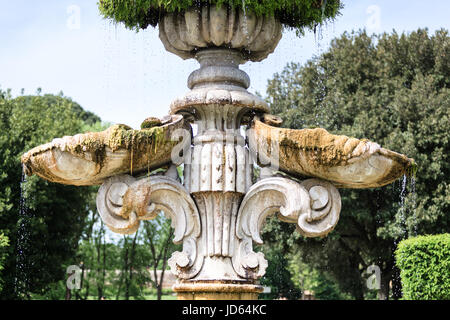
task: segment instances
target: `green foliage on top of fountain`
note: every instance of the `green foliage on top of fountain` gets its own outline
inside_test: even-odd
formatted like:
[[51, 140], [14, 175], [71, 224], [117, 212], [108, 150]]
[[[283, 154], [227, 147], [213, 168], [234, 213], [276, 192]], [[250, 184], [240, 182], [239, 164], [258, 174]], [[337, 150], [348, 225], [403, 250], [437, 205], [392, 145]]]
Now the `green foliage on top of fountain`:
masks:
[[156, 27], [161, 17], [166, 13], [177, 12], [181, 12], [191, 7], [195, 6], [199, 7], [204, 4], [215, 4], [219, 6], [225, 5], [233, 8], [237, 8], [254, 12], [257, 16], [266, 15], [275, 15], [284, 26], [296, 29], [301, 34], [307, 29], [313, 30], [316, 26], [334, 18], [338, 15], [342, 5], [339, 0], [284, 0], [280, 1], [266, 0], [211, 0], [209, 1], [193, 0], [99, 0], [98, 4], [100, 12], [105, 18], [109, 18], [116, 22], [123, 23], [128, 28], [137, 30], [146, 28], [150, 25]]
[[162, 122], [159, 118], [153, 117], [147, 117], [141, 124], [141, 129], [147, 129], [152, 128], [156, 126], [160, 126], [162, 123]]

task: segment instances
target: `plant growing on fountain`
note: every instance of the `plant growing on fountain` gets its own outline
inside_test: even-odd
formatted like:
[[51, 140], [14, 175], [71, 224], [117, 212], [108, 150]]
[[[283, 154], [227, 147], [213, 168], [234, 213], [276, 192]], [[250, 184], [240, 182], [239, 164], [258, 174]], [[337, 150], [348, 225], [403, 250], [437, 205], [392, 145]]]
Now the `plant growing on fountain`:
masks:
[[[334, 16], [337, 2], [290, 2], [297, 11], [284, 6], [277, 8], [277, 2], [246, 2], [245, 10], [238, 3], [221, 1], [212, 3], [173, 2], [184, 7], [168, 10], [158, 9], [159, 36], [166, 49], [184, 59], [195, 58], [201, 66], [188, 77], [189, 92], [173, 101], [170, 107], [170, 115], [160, 121], [147, 121], [155, 125], [149, 129], [146, 123], [138, 133], [122, 126], [124, 136], [134, 137], [142, 132], [157, 132], [158, 139], [134, 139], [113, 149], [109, 142], [115, 129], [109, 129], [94, 136], [87, 134], [61, 138], [31, 150], [21, 158], [29, 174], [35, 173], [48, 180], [77, 185], [101, 184], [97, 197], [97, 208], [105, 224], [115, 232], [127, 234], [137, 231], [141, 220], [154, 219], [162, 210], [173, 222], [175, 243], [183, 244], [182, 249], [172, 255], [168, 263], [179, 282], [173, 287], [180, 299], [254, 299], [262, 289], [258, 282], [265, 272], [268, 263], [262, 252], [253, 251], [253, 243], [262, 244], [261, 230], [267, 217], [275, 214], [281, 221], [295, 224], [298, 232], [307, 237], [325, 236], [336, 227], [341, 209], [341, 199], [337, 188], [366, 188], [383, 186], [396, 180], [412, 164], [412, 160], [403, 155], [383, 148], [374, 142], [330, 134], [322, 129], [280, 129], [281, 119], [269, 114], [268, 103], [247, 91], [251, 80], [238, 66], [248, 61], [261, 61], [274, 51], [282, 35], [282, 27], [290, 17], [304, 26], [322, 22], [324, 15]], [[142, 1], [135, 7], [130, 0], [99, 3], [118, 22], [124, 21], [130, 26], [141, 25], [146, 19], [150, 2]], [[255, 183], [252, 175], [254, 162], [263, 167], [259, 181]], [[184, 164], [183, 184], [179, 181], [176, 167]], [[98, 161], [92, 146], [103, 151], [102, 161]], [[165, 167], [167, 172], [149, 175], [150, 170]], [[192, 136], [191, 126], [197, 124], [197, 134]], [[241, 132], [241, 126], [248, 127], [244, 138]], [[286, 174], [280, 177], [274, 173], [278, 170]], [[318, 20], [316, 9], [323, 13]]]
[[315, 29], [317, 25], [333, 19], [338, 15], [342, 5], [339, 0], [286, 0], [282, 1], [264, 0], [211, 0], [207, 1], [203, 0], [138, 0], [131, 2], [127, 0], [99, 0], [99, 9], [103, 16], [123, 24], [130, 29], [144, 29], [150, 26], [156, 27], [160, 22], [160, 18], [169, 13], [183, 13], [193, 8], [199, 10], [206, 5], [217, 5], [217, 7], [225, 7], [229, 10], [241, 10], [246, 12], [250, 15], [265, 16], [274, 16], [283, 26], [294, 29], [301, 34], [307, 29]]

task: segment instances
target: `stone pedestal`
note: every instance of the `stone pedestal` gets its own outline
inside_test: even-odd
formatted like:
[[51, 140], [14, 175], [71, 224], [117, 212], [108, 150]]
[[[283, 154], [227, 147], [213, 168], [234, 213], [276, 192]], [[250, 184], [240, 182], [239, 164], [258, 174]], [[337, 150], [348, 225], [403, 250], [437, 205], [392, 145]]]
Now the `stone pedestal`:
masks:
[[263, 290], [262, 286], [256, 285], [249, 283], [245, 283], [221, 281], [214, 281], [210, 282], [202, 281], [192, 281], [187, 283], [180, 282], [174, 285], [173, 289], [177, 294], [178, 300], [257, 300], [259, 295]]

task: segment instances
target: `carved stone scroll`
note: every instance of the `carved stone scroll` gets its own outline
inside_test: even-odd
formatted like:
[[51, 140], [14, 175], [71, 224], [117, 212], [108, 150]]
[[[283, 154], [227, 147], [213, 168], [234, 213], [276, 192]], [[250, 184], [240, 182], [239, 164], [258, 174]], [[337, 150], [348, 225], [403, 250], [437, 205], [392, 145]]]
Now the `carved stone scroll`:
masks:
[[137, 231], [139, 224], [139, 220], [150, 219], [154, 218], [153, 210], [148, 210], [147, 206], [149, 202], [149, 198], [151, 191], [151, 187], [138, 181], [130, 175], [119, 175], [107, 179], [99, 189], [96, 201], [98, 211], [104, 223], [114, 232], [122, 234], [131, 234]]
[[155, 210], [160, 210], [164, 212], [167, 217], [171, 219], [173, 228], [175, 229], [174, 236], [174, 243], [183, 243], [183, 248], [181, 252], [174, 252], [168, 263], [173, 273], [182, 279], [188, 279], [194, 277], [200, 270], [203, 263], [203, 249], [198, 244], [198, 237], [200, 236], [201, 228], [200, 218], [196, 204], [190, 195], [180, 183], [166, 176], [152, 176], [145, 179], [149, 180], [152, 187], [152, 194], [150, 198], [151, 203], [155, 206]]
[[339, 192], [331, 183], [317, 179], [309, 179], [302, 182], [301, 184], [309, 193], [311, 203], [309, 212], [301, 214], [298, 219], [297, 231], [307, 237], [314, 237], [325, 236], [334, 229], [338, 221], [341, 209], [341, 200]]
[[251, 187], [242, 201], [238, 214], [236, 230], [238, 252], [233, 258], [233, 265], [236, 271], [241, 277], [253, 279], [259, 278], [264, 274], [267, 263], [262, 254], [253, 252], [252, 242], [263, 244], [260, 234], [266, 218], [270, 215], [276, 213], [279, 219], [285, 222], [296, 223], [298, 232], [308, 237], [312, 237], [325, 235], [332, 230], [338, 221], [341, 204], [339, 194], [334, 186], [327, 182], [316, 179], [310, 179], [300, 183], [281, 177], [270, 177], [259, 181]]
[[174, 243], [183, 243], [183, 251], [174, 253], [168, 262], [173, 272], [180, 278], [187, 279], [196, 275], [200, 269], [203, 262], [203, 254], [197, 244], [197, 240], [201, 230], [200, 217], [195, 203], [189, 194], [179, 182], [170, 177], [157, 175], [138, 179], [128, 175], [110, 177], [100, 188], [97, 197], [97, 208], [104, 223], [114, 232], [125, 234], [134, 233], [138, 229], [140, 220], [154, 219], [161, 211], [171, 220], [174, 231]]

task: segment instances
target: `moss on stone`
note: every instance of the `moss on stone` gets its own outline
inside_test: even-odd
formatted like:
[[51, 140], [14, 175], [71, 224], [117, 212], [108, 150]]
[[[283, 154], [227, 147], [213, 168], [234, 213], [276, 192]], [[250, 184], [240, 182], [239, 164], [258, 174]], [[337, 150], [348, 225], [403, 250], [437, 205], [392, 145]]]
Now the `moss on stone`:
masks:
[[140, 127], [142, 128], [140, 129], [147, 129], [152, 128], [158, 126], [159, 126], [163, 123], [162, 122], [159, 118], [153, 117], [147, 117], [142, 123]]
[[415, 178], [418, 170], [418, 166], [416, 162], [413, 160], [412, 160], [410, 165], [407, 169], [406, 171], [406, 175], [410, 177]]
[[[359, 154], [352, 154], [356, 147], [365, 141], [345, 136], [333, 135], [329, 133], [324, 129], [320, 128], [311, 129], [293, 130], [272, 127], [261, 123], [253, 128], [256, 130], [255, 135], [265, 140], [268, 148], [271, 148], [271, 145], [280, 145], [279, 153], [280, 161], [286, 161], [286, 159], [292, 159], [292, 155], [286, 154], [290, 150], [301, 150], [309, 156], [304, 159], [307, 160], [311, 167], [324, 166], [333, 166], [340, 165], [346, 162], [350, 156], [359, 156]], [[278, 139], [278, 141], [271, 141], [272, 137]], [[265, 133], [261, 131], [270, 131]], [[266, 151], [270, 154], [270, 150]]]
[[112, 126], [108, 141], [106, 141], [106, 145], [113, 151], [123, 148], [130, 150], [137, 150], [142, 149], [143, 146], [153, 145], [155, 148], [165, 140], [165, 131], [163, 127], [156, 127], [146, 128], [141, 130], [125, 129], [119, 126]]
[[54, 148], [59, 148], [82, 157], [89, 153], [93, 161], [102, 167], [106, 154], [106, 148], [108, 148], [113, 152], [122, 149], [130, 150], [132, 154], [131, 161], [134, 159], [148, 158], [151, 152], [156, 153], [158, 147], [164, 145], [165, 141], [165, 131], [163, 127], [154, 127], [149, 129], [135, 130], [125, 125], [114, 125], [102, 132], [90, 132], [70, 137], [65, 138], [64, 147], [58, 143], [50, 143], [36, 148], [25, 154], [22, 158], [23, 163], [28, 163], [30, 158]]

